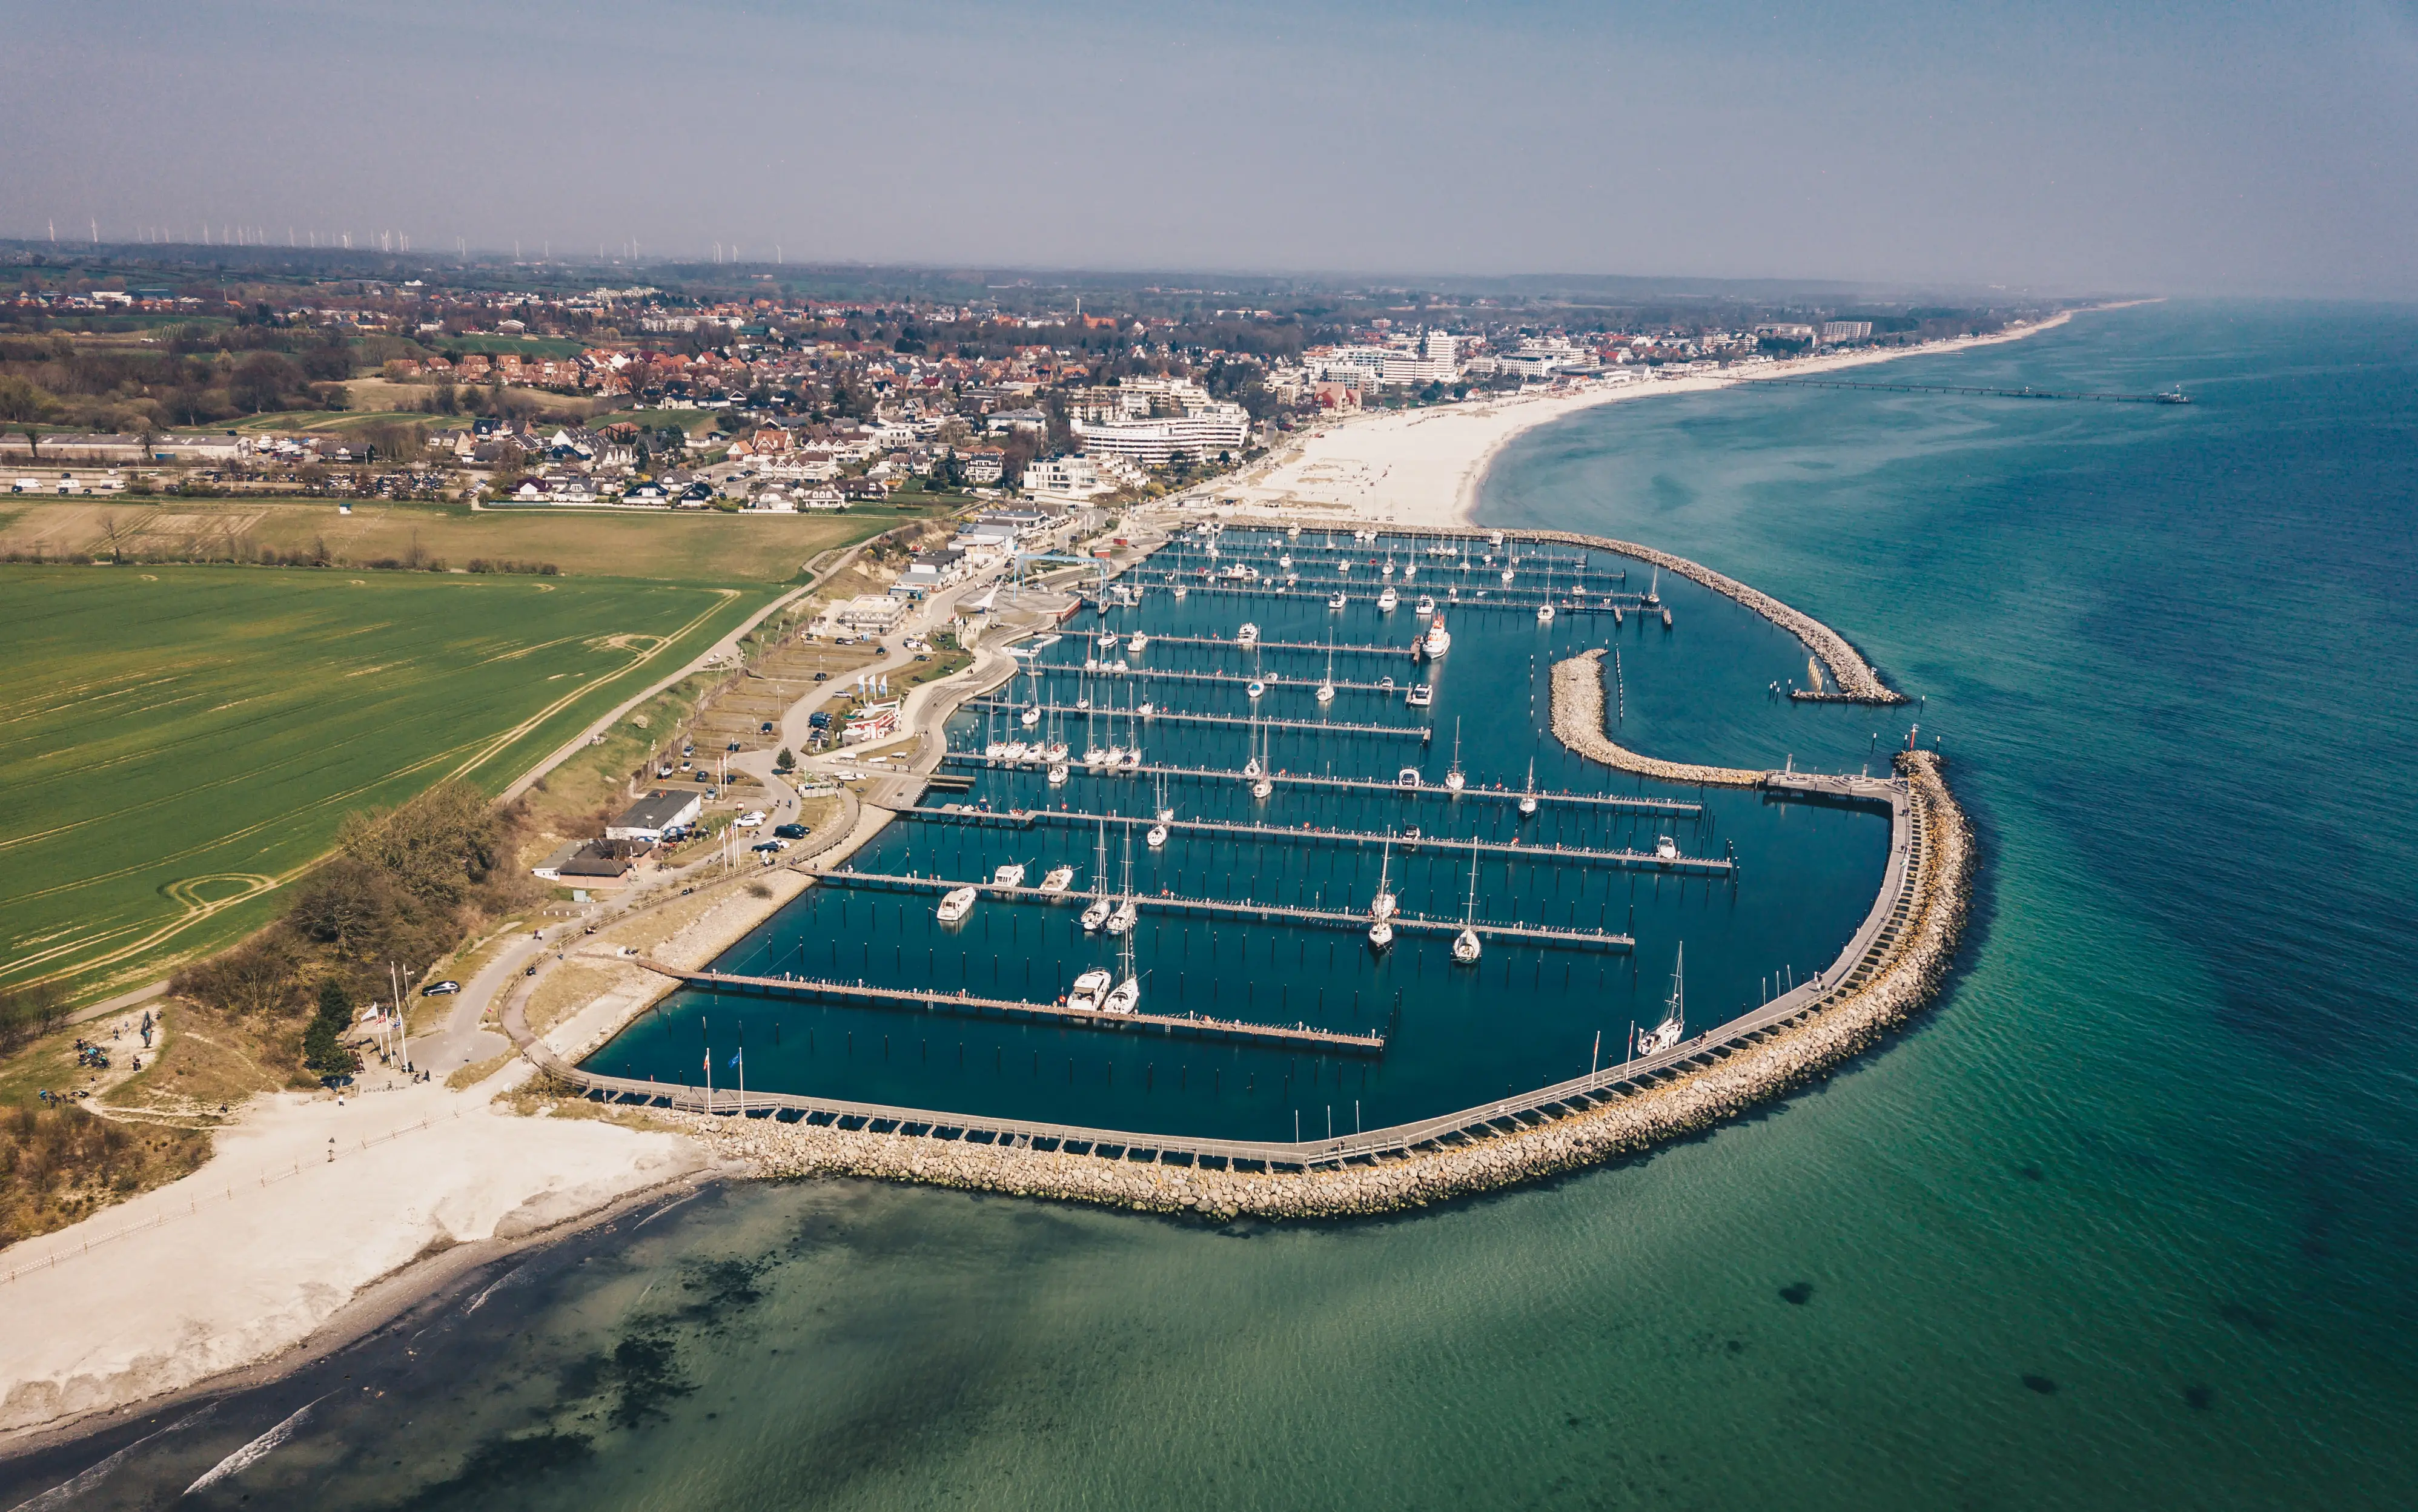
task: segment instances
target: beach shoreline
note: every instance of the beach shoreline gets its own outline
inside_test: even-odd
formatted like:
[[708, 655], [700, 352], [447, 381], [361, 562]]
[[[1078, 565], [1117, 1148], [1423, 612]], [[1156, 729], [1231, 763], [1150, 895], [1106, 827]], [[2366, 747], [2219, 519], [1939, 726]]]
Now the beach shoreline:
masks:
[[1868, 348], [1799, 359], [1749, 371], [1668, 380], [1643, 376], [1616, 384], [1594, 379], [1566, 391], [1520, 394], [1496, 401], [1362, 413], [1327, 422], [1241, 470], [1199, 485], [1190, 496], [1195, 503], [1224, 500], [1276, 512], [1441, 529], [1470, 528], [1488, 475], [1508, 443], [1533, 429], [1601, 405], [1668, 395], [1709, 393], [1759, 382], [1808, 377], [1913, 358], [1939, 356], [2025, 340], [2067, 324], [2076, 310], [1999, 331], [1905, 347]]

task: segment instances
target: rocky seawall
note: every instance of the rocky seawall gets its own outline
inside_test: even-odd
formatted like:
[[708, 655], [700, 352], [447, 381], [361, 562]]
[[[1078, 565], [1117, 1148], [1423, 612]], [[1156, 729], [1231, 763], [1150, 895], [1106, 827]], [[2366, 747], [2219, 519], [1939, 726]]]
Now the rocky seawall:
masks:
[[1431, 1146], [1364, 1163], [1298, 1171], [1247, 1171], [1132, 1160], [822, 1125], [659, 1111], [651, 1115], [687, 1127], [727, 1161], [760, 1177], [872, 1177], [1206, 1217], [1334, 1217], [1394, 1213], [1615, 1160], [1711, 1127], [1821, 1076], [1871, 1046], [1927, 1006], [1946, 977], [1967, 911], [1974, 860], [1971, 833], [1929, 753], [1910, 753], [1897, 758], [1922, 817], [1921, 852], [1908, 882], [1910, 925], [1861, 985], [1836, 992], [1802, 1018], [1706, 1051], [1703, 1057], [1660, 1084], [1470, 1142]]
[[1553, 664], [1551, 698], [1552, 728], [1558, 739], [1576, 754], [1619, 771], [1634, 772], [1661, 781], [1692, 785], [1755, 787], [1763, 784], [1763, 771], [1663, 760], [1641, 755], [1617, 744], [1605, 734], [1604, 699], [1601, 663], [1606, 653], [1600, 647]]

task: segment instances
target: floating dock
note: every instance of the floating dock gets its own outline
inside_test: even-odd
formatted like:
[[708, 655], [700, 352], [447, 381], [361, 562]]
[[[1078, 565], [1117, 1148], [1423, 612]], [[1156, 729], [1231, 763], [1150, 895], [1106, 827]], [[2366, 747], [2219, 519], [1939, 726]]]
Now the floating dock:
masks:
[[[1278, 841], [1366, 848], [1374, 847], [1491, 856], [1541, 863], [1605, 865], [1684, 875], [1732, 876], [1737, 863], [1728, 858], [1660, 857], [1650, 852], [1497, 842], [1443, 836], [1407, 836], [1392, 833], [1222, 821], [1176, 819], [1165, 821], [1171, 831], [1236, 840]], [[1037, 822], [1079, 827], [1104, 824], [1143, 830], [1162, 821], [1151, 817], [1070, 810], [971, 811], [959, 808], [912, 807], [900, 812], [941, 821], [971, 821], [1014, 828], [1031, 828]]]
[[[1236, 715], [1197, 713], [1156, 709], [1145, 716], [1132, 710], [1100, 709], [1084, 710], [1066, 705], [1046, 704], [1038, 706], [1045, 715], [1066, 715], [1078, 718], [1107, 717], [1247, 728], [1408, 738], [1425, 742], [1432, 739], [1431, 726], [1350, 723], [1341, 721], [1289, 720]], [[969, 701], [963, 708], [1017, 712], [1034, 706], [994, 697]]]
[[[1131, 895], [1137, 910], [1182, 913], [1365, 931], [1372, 921], [1368, 913], [1301, 906], [1207, 898], [1165, 893]], [[1634, 942], [1630, 937], [1610, 931], [1444, 919], [1397, 913], [1390, 920], [1397, 931], [1451, 936], [1468, 926], [1483, 937], [1565, 948], [1630, 952]], [[1048, 894], [1034, 887], [839, 870], [810, 872], [820, 880], [852, 887], [943, 893], [966, 886], [995, 896], [1054, 903], [1093, 900], [1120, 894], [1075, 890]]]
[[[1274, 784], [1342, 791], [1382, 791], [1410, 797], [1515, 802], [1526, 796], [1535, 796], [1540, 805], [1549, 803], [1635, 813], [1694, 817], [1703, 811], [1700, 803], [1626, 795], [1601, 795], [1552, 791], [1468, 787], [1456, 793], [1439, 784], [1422, 784], [1414, 789], [1393, 782], [1278, 772], [1267, 774]], [[1132, 773], [1096, 773], [1100, 775], [1162, 776], [1232, 784], [1248, 782], [1238, 770], [1145, 765]], [[953, 765], [1000, 766], [978, 753], [949, 753], [943, 759]], [[1095, 775], [1079, 764], [1070, 764], [1072, 775]]]
[[1112, 1013], [1010, 1000], [875, 986], [803, 977], [771, 977], [681, 970], [644, 956], [635, 963], [651, 971], [706, 990], [795, 996], [978, 1016], [1024, 1017], [1110, 1030], [1137, 1030], [1310, 1047], [1324, 1050], [1380, 1056], [1386, 1046], [1384, 1035], [1323, 1030], [1305, 1025], [1282, 1026], [1201, 1016]]

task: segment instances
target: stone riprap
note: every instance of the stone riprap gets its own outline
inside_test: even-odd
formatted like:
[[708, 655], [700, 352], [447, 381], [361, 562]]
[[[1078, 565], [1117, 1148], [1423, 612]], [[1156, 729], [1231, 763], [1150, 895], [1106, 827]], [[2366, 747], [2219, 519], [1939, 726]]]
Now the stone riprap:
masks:
[[1606, 651], [1598, 648], [1553, 664], [1551, 699], [1552, 726], [1557, 738], [1576, 754], [1607, 766], [1666, 782], [1694, 785], [1760, 787], [1766, 775], [1763, 771], [1670, 761], [1641, 755], [1617, 744], [1605, 734], [1604, 695], [1601, 663]]
[[1691, 1067], [1662, 1084], [1473, 1142], [1438, 1145], [1362, 1165], [1263, 1172], [1156, 1163], [832, 1126], [656, 1111], [650, 1116], [689, 1127], [726, 1159], [762, 1178], [873, 1177], [1214, 1218], [1351, 1216], [1396, 1212], [1618, 1159], [1706, 1129], [1819, 1077], [1878, 1042], [1927, 1004], [1948, 971], [1967, 906], [1973, 861], [1971, 833], [1927, 752], [1897, 758], [1921, 818], [1921, 849], [1908, 880], [1910, 924], [1861, 985], [1835, 992], [1803, 1018], [1737, 1044], [1708, 1050], [1710, 1063]]

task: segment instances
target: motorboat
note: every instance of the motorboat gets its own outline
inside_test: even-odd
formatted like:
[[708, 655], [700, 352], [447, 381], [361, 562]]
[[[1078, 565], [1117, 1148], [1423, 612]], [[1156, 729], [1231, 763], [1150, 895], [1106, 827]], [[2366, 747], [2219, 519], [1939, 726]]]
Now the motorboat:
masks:
[[943, 924], [953, 924], [962, 922], [972, 910], [977, 895], [974, 887], [963, 886], [950, 891], [943, 896], [937, 909], [937, 920]]
[[1669, 834], [1658, 835], [1654, 851], [1655, 859], [1665, 862], [1679, 860], [1679, 852], [1675, 838]]
[[1260, 636], [1260, 629], [1255, 623], [1246, 622], [1238, 629], [1237, 643], [1245, 646], [1256, 644]]
[[1154, 717], [1156, 711], [1155, 703], [1146, 701], [1138, 706], [1135, 711], [1140, 718], [1147, 719]]
[[1064, 787], [1069, 781], [1070, 768], [1066, 761], [1061, 760], [1051, 763], [1048, 768], [1047, 780], [1049, 787]]
[[1346, 595], [1339, 591], [1327, 600], [1327, 607], [1331, 610], [1341, 610], [1347, 607], [1348, 602]]
[[1028, 869], [1022, 863], [1010, 863], [997, 867], [994, 872], [993, 884], [1000, 887], [1019, 888], [1024, 884]]
[[1126, 649], [1129, 653], [1138, 655], [1145, 649], [1150, 639], [1146, 633], [1138, 632], [1131, 635], [1126, 644]]
[[1110, 989], [1113, 978], [1107, 970], [1094, 969], [1083, 972], [1078, 976], [1068, 995], [1066, 1006], [1077, 1011], [1093, 1012], [1100, 1011], [1105, 997]]
[[1507, 567], [1500, 574], [1500, 579], [1502, 586], [1508, 587], [1512, 585], [1515, 575], [1514, 570]]
[[1505, 539], [1504, 533], [1499, 530], [1490, 531], [1489, 543], [1491, 547], [1498, 549], [1503, 545]]
[[1377, 601], [1377, 605], [1381, 612], [1391, 613], [1399, 604], [1399, 595], [1392, 587], [1388, 586], [1380, 594]]
[[1452, 637], [1446, 628], [1442, 615], [1433, 612], [1433, 600], [1422, 598], [1421, 612], [1431, 616], [1430, 628], [1423, 644], [1427, 656], [1431, 659], [1440, 658], [1449, 650]]
[[1082, 670], [1086, 673], [1092, 673], [1099, 671], [1101, 667], [1101, 662], [1094, 656], [1087, 656], [1082, 664]]
[[1247, 686], [1247, 693], [1248, 697], [1253, 700], [1257, 700], [1263, 695], [1267, 688], [1263, 681], [1257, 680], [1252, 680]]
[[1062, 896], [1070, 887], [1074, 875], [1074, 868], [1065, 864], [1049, 869], [1041, 882], [1039, 890], [1046, 896]]
[[1413, 708], [1427, 708], [1432, 705], [1432, 685], [1425, 683], [1413, 684], [1406, 696], [1406, 706]]
[[1187, 596], [1188, 591], [1187, 588], [1180, 583], [1171, 586], [1171, 596], [1174, 602], [1181, 603], [1185, 601]]
[[1436, 611], [1436, 602], [1431, 594], [1422, 593], [1416, 603], [1415, 612], [1422, 617], [1432, 617]]
[[1124, 658], [1120, 658], [1110, 664], [1110, 670], [1118, 675], [1125, 675], [1129, 670], [1128, 663]]
[[1394, 679], [1389, 675], [1380, 679], [1379, 689], [1382, 694], [1390, 695], [1396, 686]]
[[1556, 615], [1553, 606], [1550, 603], [1539, 604], [1536, 612], [1536, 617], [1538, 623], [1543, 624], [1550, 624]]
[[1296, 523], [1287, 525], [1286, 536], [1289, 541], [1298, 539], [1301, 533], [1301, 527]]
[[1094, 900], [1084, 910], [1080, 917], [1081, 927], [1088, 933], [1097, 931], [1109, 918], [1112, 906], [1107, 898], [1101, 897]]
[[1280, 555], [1277, 565], [1281, 569], [1290, 571], [1293, 566], [1293, 561], [1289, 554]]
[[1113, 650], [1118, 645], [1123, 637], [1112, 632], [1103, 632], [1097, 638], [1097, 649], [1103, 651]]
[[1423, 786], [1423, 779], [1418, 768], [1406, 766], [1398, 772], [1397, 784], [1399, 787], [1407, 790], [1416, 790]]

